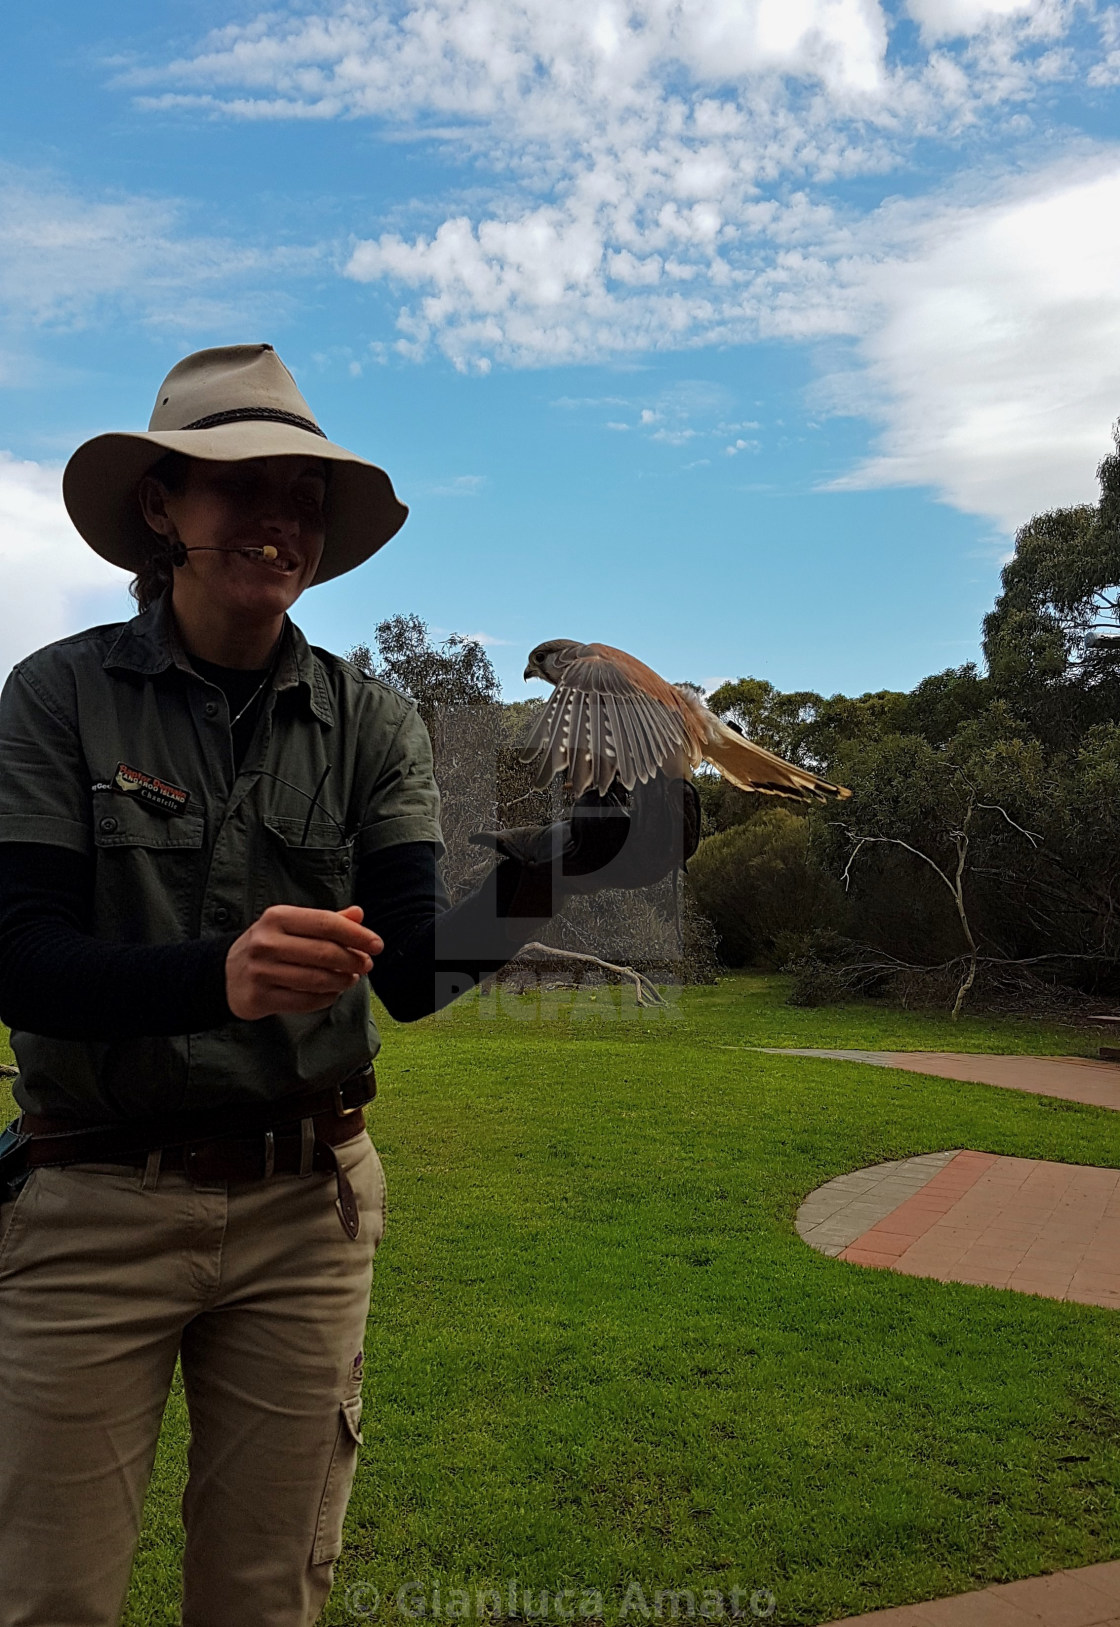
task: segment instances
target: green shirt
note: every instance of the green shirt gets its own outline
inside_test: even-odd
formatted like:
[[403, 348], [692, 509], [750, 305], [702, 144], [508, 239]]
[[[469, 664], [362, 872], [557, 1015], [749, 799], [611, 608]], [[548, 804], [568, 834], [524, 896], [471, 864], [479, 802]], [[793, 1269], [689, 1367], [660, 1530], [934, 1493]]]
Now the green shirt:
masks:
[[[162, 944], [244, 930], [271, 904], [285, 903], [338, 910], [352, 902], [355, 865], [365, 855], [403, 842], [442, 842], [429, 738], [412, 702], [341, 658], [315, 648], [287, 621], [276, 669], [241, 769], [235, 769], [226, 696], [191, 669], [166, 596], [128, 623], [93, 628], [41, 649], [15, 667], [0, 697], [0, 842], [36, 842], [74, 849], [95, 859], [92, 933], [118, 942]], [[20, 1106], [39, 1113], [108, 1118], [254, 1101], [336, 1083], [365, 1064], [380, 1046], [364, 978], [322, 1012], [241, 1021], [199, 1034], [79, 1042], [14, 1031]]]

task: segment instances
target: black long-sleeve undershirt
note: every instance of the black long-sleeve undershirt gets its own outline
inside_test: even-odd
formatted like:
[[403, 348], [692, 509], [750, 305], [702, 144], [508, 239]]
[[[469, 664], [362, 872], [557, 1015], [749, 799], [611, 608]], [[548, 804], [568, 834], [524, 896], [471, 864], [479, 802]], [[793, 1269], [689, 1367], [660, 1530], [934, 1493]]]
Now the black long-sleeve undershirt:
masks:
[[[0, 1018], [12, 1028], [64, 1039], [107, 1040], [135, 1036], [202, 1032], [233, 1021], [225, 995], [225, 959], [238, 932], [166, 945], [133, 945], [91, 935], [94, 860], [77, 852], [44, 844], [0, 843]], [[433, 1012], [510, 959], [540, 928], [540, 920], [506, 915], [520, 876], [520, 866], [504, 859], [476, 893], [452, 908], [441, 878], [434, 844], [410, 842], [369, 855], [359, 863], [354, 892], [367, 924], [384, 938], [385, 950], [375, 961], [370, 982], [392, 1016], [407, 1022]]]

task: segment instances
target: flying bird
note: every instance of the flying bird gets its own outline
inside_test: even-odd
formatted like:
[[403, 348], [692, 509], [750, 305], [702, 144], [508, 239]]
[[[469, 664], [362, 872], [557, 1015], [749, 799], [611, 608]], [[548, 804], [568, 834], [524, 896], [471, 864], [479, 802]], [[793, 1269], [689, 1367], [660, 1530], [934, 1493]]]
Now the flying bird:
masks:
[[555, 690], [528, 734], [519, 754], [525, 763], [541, 758], [535, 782], [542, 789], [561, 771], [576, 797], [591, 789], [603, 797], [616, 780], [628, 791], [662, 773], [669, 779], [686, 778], [705, 760], [725, 779], [741, 789], [807, 801], [824, 801], [849, 797], [850, 791], [788, 762], [746, 738], [740, 729], [719, 719], [692, 690], [670, 683], [630, 654], [604, 644], [558, 639], [539, 644], [529, 656], [524, 679], [540, 678], [553, 685]]

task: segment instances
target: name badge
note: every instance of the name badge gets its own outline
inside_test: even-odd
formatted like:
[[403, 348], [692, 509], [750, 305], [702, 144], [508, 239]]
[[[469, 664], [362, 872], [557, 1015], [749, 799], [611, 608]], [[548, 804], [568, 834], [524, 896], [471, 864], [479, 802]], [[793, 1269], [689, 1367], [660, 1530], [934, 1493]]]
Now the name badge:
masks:
[[94, 791], [112, 791], [125, 793], [147, 806], [169, 815], [181, 814], [185, 811], [190, 799], [190, 794], [186, 789], [178, 787], [156, 776], [144, 772], [124, 763], [119, 763], [111, 782], [96, 782], [90, 789]]

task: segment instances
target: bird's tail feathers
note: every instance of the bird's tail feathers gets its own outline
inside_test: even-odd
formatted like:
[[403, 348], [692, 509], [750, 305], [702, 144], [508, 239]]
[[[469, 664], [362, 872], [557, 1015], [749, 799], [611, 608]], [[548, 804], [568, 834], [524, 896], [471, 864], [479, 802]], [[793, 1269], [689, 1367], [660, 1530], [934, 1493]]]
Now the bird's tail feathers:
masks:
[[746, 738], [720, 720], [712, 718], [703, 754], [719, 771], [723, 778], [743, 790], [783, 796], [802, 801], [826, 801], [847, 798], [852, 794], [848, 789], [825, 781], [811, 772], [790, 763]]

